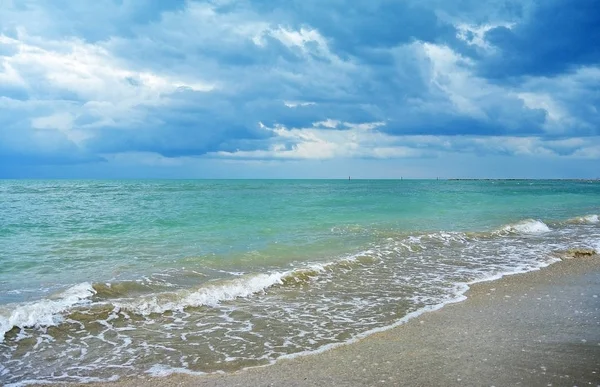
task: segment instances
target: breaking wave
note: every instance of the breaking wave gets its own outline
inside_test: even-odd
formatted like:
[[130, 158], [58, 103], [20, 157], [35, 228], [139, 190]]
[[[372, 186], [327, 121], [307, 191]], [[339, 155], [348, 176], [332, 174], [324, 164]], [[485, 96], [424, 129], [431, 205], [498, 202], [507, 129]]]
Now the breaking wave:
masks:
[[307, 283], [315, 279], [321, 274], [337, 266], [344, 267], [358, 261], [365, 253], [351, 256], [332, 262], [317, 264], [282, 272], [278, 272], [247, 275], [233, 279], [206, 284], [199, 288], [182, 290], [175, 292], [162, 293], [135, 299], [112, 302], [115, 306], [143, 315], [149, 315], [155, 313], [164, 313], [168, 311], [181, 311], [186, 308], [207, 306], [212, 307], [217, 306], [221, 303], [239, 298], [247, 298], [265, 292], [273, 286], [290, 286]]
[[549, 227], [543, 222], [539, 220], [530, 219], [526, 219], [513, 224], [509, 224], [505, 226], [498, 230], [499, 233], [524, 234], [542, 234], [551, 231]]
[[11, 304], [0, 307], [0, 335], [3, 341], [5, 334], [15, 327], [22, 328], [59, 325], [63, 320], [62, 313], [77, 305], [81, 305], [91, 303], [90, 299], [96, 292], [90, 283], [81, 283], [70, 288], [57, 295], [56, 298], [39, 300], [34, 302], [17, 304]]
[[596, 224], [600, 222], [600, 219], [598, 215], [594, 214], [589, 214], [591, 215], [588, 215], [572, 218], [567, 221], [567, 223], [576, 224]]
[[47, 298], [28, 303], [14, 304], [0, 307], [0, 332], [2, 340], [5, 334], [14, 328], [32, 328], [54, 326], [58, 325], [64, 321], [64, 315], [70, 312], [75, 307], [107, 304], [142, 315], [172, 311], [181, 311], [189, 307], [216, 306], [221, 303], [239, 298], [247, 298], [263, 292], [276, 285], [291, 286], [308, 283], [335, 266], [347, 266], [358, 260], [361, 255], [356, 255], [331, 262], [311, 265], [287, 271], [246, 275], [228, 280], [210, 282], [198, 288], [156, 293], [157, 288], [134, 281], [127, 281], [112, 283], [82, 283], [68, 289], [51, 299]]
[[115, 306], [143, 315], [147, 315], [155, 313], [163, 313], [167, 311], [179, 311], [188, 307], [215, 306], [224, 301], [229, 301], [239, 298], [245, 298], [264, 291], [269, 288], [277, 284], [281, 284], [286, 273], [274, 273], [270, 274], [261, 274], [242, 277], [220, 283], [210, 284], [194, 290], [182, 290], [178, 292], [163, 293], [131, 300], [117, 301], [114, 302]]
[[[160, 285], [129, 281], [110, 283], [84, 283], [71, 287], [53, 298], [18, 304], [10, 304], [0, 308], [0, 334], [3, 341], [6, 333], [15, 327], [26, 328], [59, 325], [64, 319], [63, 314], [76, 307], [98, 302], [104, 304], [108, 302], [118, 308], [142, 315], [172, 311], [182, 311], [186, 308], [207, 306], [211, 307], [240, 298], [246, 298], [262, 293], [275, 286], [295, 286], [307, 284], [326, 272], [330, 272], [337, 268], [350, 267], [355, 264], [368, 263], [380, 255], [378, 251], [367, 250], [360, 253], [330, 262], [314, 264], [286, 271], [242, 275], [236, 278], [205, 283], [199, 287], [182, 289], [174, 291], [165, 284]], [[434, 232], [394, 239], [394, 249], [401, 248], [409, 253], [416, 252], [441, 245], [468, 244], [477, 233], [469, 234], [458, 232]], [[507, 225], [488, 235], [525, 234], [542, 234], [550, 231], [549, 227], [540, 220], [529, 219]], [[569, 220], [578, 223], [597, 223], [598, 215], [589, 215]]]

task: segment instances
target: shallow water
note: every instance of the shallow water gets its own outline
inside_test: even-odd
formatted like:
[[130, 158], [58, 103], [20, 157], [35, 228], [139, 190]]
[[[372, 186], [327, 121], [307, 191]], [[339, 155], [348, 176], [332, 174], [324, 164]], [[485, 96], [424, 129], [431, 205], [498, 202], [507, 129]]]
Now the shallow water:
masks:
[[0, 382], [6, 384], [33, 381], [91, 381], [147, 373], [231, 371], [335, 345], [398, 322], [409, 314], [459, 299], [469, 283], [513, 272], [532, 270], [557, 261], [557, 252], [576, 247], [600, 248], [600, 182], [593, 181], [238, 181], [0, 181], [0, 192], [0, 350]]

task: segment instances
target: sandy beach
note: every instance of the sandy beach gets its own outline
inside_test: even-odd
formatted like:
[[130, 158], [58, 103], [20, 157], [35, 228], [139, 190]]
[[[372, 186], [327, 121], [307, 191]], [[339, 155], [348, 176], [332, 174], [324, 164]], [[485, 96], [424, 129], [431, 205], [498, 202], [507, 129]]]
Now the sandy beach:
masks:
[[175, 375], [159, 378], [139, 377], [101, 386], [129, 387], [150, 385], [157, 386], [374, 386], [379, 385], [412, 386], [569, 386], [600, 385], [600, 256], [565, 260], [538, 271], [505, 277], [500, 280], [475, 284], [468, 292], [466, 301], [448, 305], [439, 310], [423, 314], [398, 327], [372, 335], [356, 343], [335, 348], [324, 353], [280, 361], [271, 366], [249, 369], [235, 373], [198, 376], [188, 375]]

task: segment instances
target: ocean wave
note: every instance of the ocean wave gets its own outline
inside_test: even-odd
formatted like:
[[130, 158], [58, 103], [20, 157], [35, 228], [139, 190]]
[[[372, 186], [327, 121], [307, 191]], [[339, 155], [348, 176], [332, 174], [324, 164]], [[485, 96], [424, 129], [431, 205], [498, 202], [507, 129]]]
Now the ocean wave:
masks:
[[[109, 366], [130, 365], [152, 376], [163, 376], [175, 373], [216, 372], [319, 352], [398, 325], [420, 314], [463, 299], [470, 284], [499, 278], [505, 275], [534, 270], [555, 262], [560, 258], [552, 251], [598, 243], [597, 228], [552, 224], [552, 231], [535, 238], [523, 238], [521, 234], [534, 231], [538, 221], [524, 221], [504, 226], [496, 232], [426, 232], [400, 233], [373, 241], [358, 253], [320, 262], [295, 262], [285, 268], [270, 267], [261, 272], [232, 275], [209, 281], [202, 279], [191, 288], [179, 283], [174, 287], [149, 290], [145, 280], [91, 284], [94, 294], [83, 301], [92, 303], [62, 313], [64, 325], [73, 324], [73, 342], [63, 343], [62, 333], [68, 330], [23, 332], [27, 337], [49, 339], [29, 351], [28, 364], [43, 363], [45, 354], [54, 353], [60, 345], [64, 353], [79, 354], [79, 348], [90, 345], [102, 347], [103, 361], [98, 361], [89, 369], [71, 369], [68, 378], [96, 376]], [[89, 364], [96, 361], [95, 354], [87, 354], [79, 359], [63, 361]], [[12, 365], [10, 377], [16, 380], [29, 371]], [[206, 352], [188, 354], [187, 348], [206, 342]], [[149, 354], [156, 357], [156, 364], [143, 361]], [[18, 342], [12, 331], [5, 341]], [[48, 380], [63, 381], [62, 377], [47, 376]], [[30, 345], [22, 339], [18, 345]], [[177, 271], [184, 274], [190, 268]]]
[[575, 217], [570, 219], [565, 223], [576, 224], [596, 224], [600, 222], [600, 220], [599, 215], [594, 214], [584, 215], [586, 216]]
[[283, 284], [283, 279], [288, 273], [275, 272], [270, 274], [258, 274], [245, 276], [230, 280], [212, 284], [208, 284], [198, 289], [192, 290], [183, 290], [175, 292], [162, 293], [150, 296], [141, 297], [136, 299], [118, 301], [112, 302], [115, 306], [143, 315], [149, 315], [155, 313], [163, 313], [169, 311], [180, 311], [189, 307], [212, 306], [216, 306], [225, 301], [229, 301], [239, 298], [245, 298], [264, 291], [269, 288], [277, 284]]
[[471, 241], [471, 237], [463, 232], [455, 232], [439, 231], [434, 233], [430, 233], [416, 238], [411, 236], [412, 240], [418, 240], [420, 244], [423, 242], [430, 242], [439, 243], [448, 246], [451, 244], [465, 244]]
[[2, 341], [6, 333], [15, 327], [24, 328], [56, 326], [65, 321], [65, 317], [77, 306], [108, 306], [126, 310], [142, 315], [172, 311], [181, 311], [188, 307], [217, 306], [221, 303], [239, 298], [247, 298], [265, 291], [275, 285], [288, 286], [305, 285], [316, 278], [322, 273], [333, 270], [337, 267], [348, 267], [357, 262], [363, 261], [369, 251], [355, 255], [351, 255], [335, 261], [309, 265], [287, 271], [246, 275], [227, 280], [216, 281], [195, 289], [184, 289], [177, 291], [165, 291], [164, 287], [160, 289], [134, 281], [127, 281], [112, 283], [82, 283], [68, 289], [51, 299], [44, 299], [22, 304], [10, 304], [0, 308], [0, 332]]
[[39, 300], [27, 303], [15, 304], [11, 304], [0, 307], [0, 337], [4, 340], [5, 334], [15, 327], [21, 328], [57, 325], [63, 321], [62, 313], [75, 306], [85, 304], [91, 302], [90, 299], [96, 292], [90, 283], [85, 282], [74, 286], [57, 295], [56, 298]]
[[[491, 233], [438, 232], [404, 236], [400, 239], [388, 237], [383, 245], [375, 245], [372, 249], [329, 262], [309, 264], [289, 270], [266, 273], [245, 274], [233, 278], [205, 283], [199, 287], [174, 290], [166, 285], [133, 281], [106, 283], [82, 283], [66, 290], [55, 298], [39, 300], [21, 304], [10, 304], [0, 308], [0, 334], [2, 339], [14, 326], [19, 328], [59, 325], [64, 319], [64, 314], [74, 307], [94, 302], [109, 303], [116, 307], [142, 315], [172, 311], [181, 311], [188, 307], [216, 306], [223, 302], [249, 297], [266, 291], [273, 286], [304, 286], [317, 279], [326, 272], [332, 276], [339, 270], [351, 270], [355, 264], [369, 264], [392, 251], [398, 254], [413, 254], [423, 250], [435, 249], [441, 246], [462, 245], [468, 244], [482, 238], [512, 234], [542, 234], [550, 231], [549, 226], [539, 220], [528, 219], [506, 225]], [[587, 215], [576, 220], [594, 223], [597, 219], [597, 215]]]
[[513, 234], [542, 234], [551, 231], [549, 227], [543, 222], [539, 220], [530, 219], [526, 219], [512, 224], [509, 224], [497, 230], [497, 233], [502, 234], [508, 233]]
[[123, 298], [143, 294], [154, 293], [158, 291], [165, 291], [172, 287], [167, 285], [168, 284], [161, 285], [145, 283], [140, 281], [120, 281], [122, 282], [94, 283], [92, 286], [94, 290], [96, 298], [103, 299]]
[[111, 302], [117, 307], [143, 315], [149, 315], [155, 313], [164, 313], [168, 311], [181, 311], [186, 308], [203, 306], [214, 307], [224, 302], [240, 298], [247, 298], [264, 292], [274, 286], [294, 286], [307, 284], [326, 272], [330, 272], [338, 268], [351, 269], [353, 265], [369, 263], [372, 259], [373, 251], [367, 250], [360, 253], [348, 256], [334, 261], [322, 263], [316, 263], [286, 271], [246, 275], [232, 279], [205, 284], [200, 288], [161, 293], [127, 300], [116, 300]]

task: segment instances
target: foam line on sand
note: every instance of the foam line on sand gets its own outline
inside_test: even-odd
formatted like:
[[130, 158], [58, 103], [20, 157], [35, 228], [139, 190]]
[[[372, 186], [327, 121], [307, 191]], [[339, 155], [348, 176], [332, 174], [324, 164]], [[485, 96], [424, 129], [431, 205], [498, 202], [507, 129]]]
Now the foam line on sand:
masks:
[[506, 277], [496, 281], [474, 284], [468, 292], [466, 301], [448, 305], [440, 310], [424, 314], [399, 327], [370, 336], [358, 342], [315, 355], [280, 361], [271, 366], [245, 370], [234, 373], [196, 376], [180, 374], [159, 378], [140, 377], [103, 385], [126, 387], [149, 386], [318, 386], [430, 386], [434, 385], [455, 386], [495, 386], [600, 385], [600, 256], [569, 259], [538, 271]]

